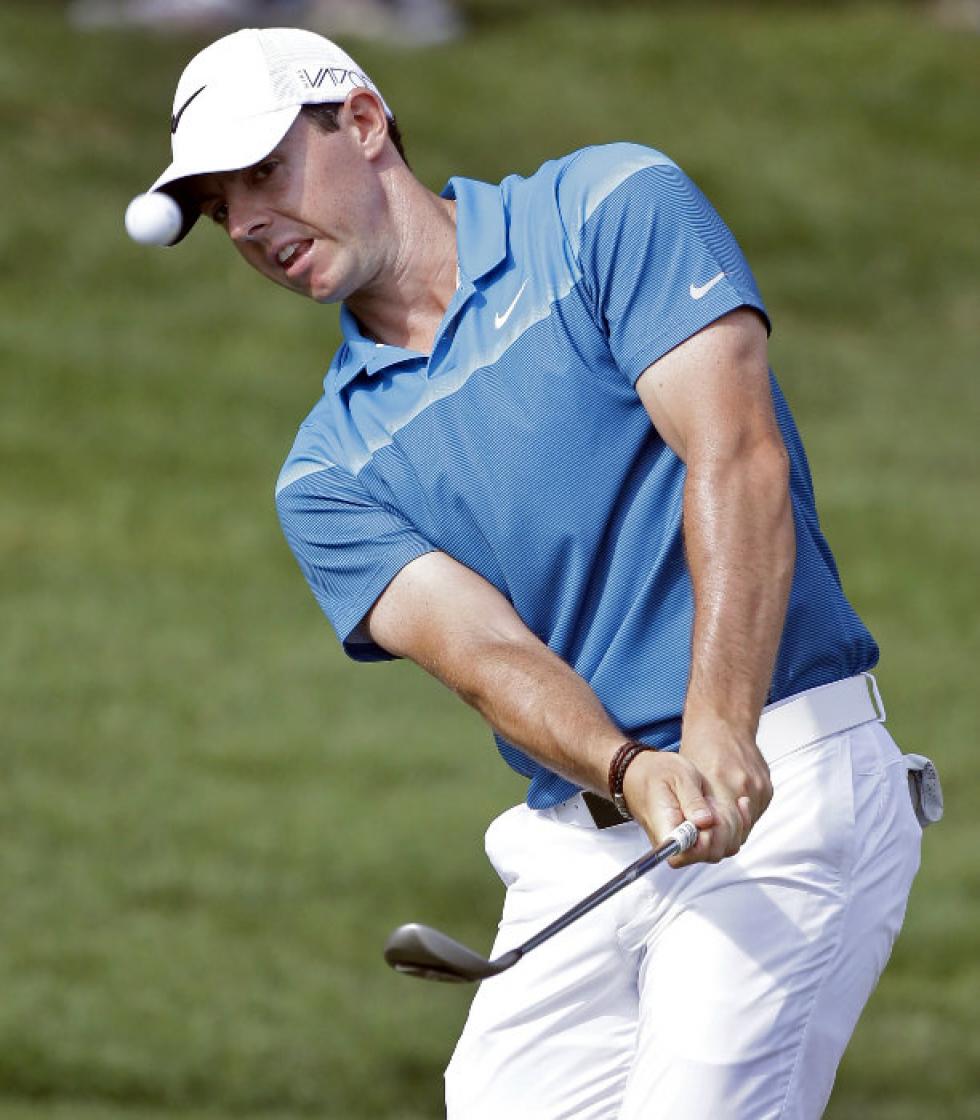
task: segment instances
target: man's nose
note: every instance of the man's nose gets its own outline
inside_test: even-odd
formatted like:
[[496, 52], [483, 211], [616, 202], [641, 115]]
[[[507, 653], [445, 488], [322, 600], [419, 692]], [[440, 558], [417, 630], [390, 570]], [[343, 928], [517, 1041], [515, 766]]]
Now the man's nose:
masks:
[[258, 207], [241, 198], [236, 200], [228, 200], [229, 211], [227, 228], [231, 239], [237, 243], [257, 240], [268, 224], [267, 220]]

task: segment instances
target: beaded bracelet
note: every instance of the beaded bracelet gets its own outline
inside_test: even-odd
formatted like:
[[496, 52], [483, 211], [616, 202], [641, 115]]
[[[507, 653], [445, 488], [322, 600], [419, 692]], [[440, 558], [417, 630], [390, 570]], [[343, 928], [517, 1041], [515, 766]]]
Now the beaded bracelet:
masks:
[[613, 803], [624, 820], [633, 820], [632, 815], [627, 806], [623, 791], [623, 785], [627, 768], [639, 754], [645, 751], [655, 749], [647, 744], [631, 739], [622, 744], [617, 750], [610, 761], [608, 776], [608, 786]]

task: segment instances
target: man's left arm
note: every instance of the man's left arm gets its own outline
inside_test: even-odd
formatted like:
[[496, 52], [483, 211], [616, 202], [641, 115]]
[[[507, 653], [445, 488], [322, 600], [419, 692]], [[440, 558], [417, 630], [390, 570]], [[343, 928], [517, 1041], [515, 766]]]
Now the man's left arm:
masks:
[[[699, 836], [698, 857], [716, 860], [736, 852], [773, 796], [767, 767], [755, 743], [759, 718], [769, 690], [795, 563], [795, 534], [789, 489], [787, 453], [774, 415], [768, 369], [766, 328], [756, 312], [743, 308], [724, 315], [649, 366], [637, 380], [637, 391], [658, 432], [685, 463], [684, 536], [695, 601], [691, 672], [684, 711], [681, 750], [706, 777], [717, 824]], [[627, 773], [625, 792], [628, 803], [642, 802], [645, 766], [634, 764]]]

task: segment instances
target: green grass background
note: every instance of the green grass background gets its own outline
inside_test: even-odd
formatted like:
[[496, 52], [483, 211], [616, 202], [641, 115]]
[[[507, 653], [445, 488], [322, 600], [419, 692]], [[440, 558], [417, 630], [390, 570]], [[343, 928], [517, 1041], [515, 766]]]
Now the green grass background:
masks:
[[[484, 823], [521, 795], [477, 718], [409, 665], [353, 666], [338, 651], [281, 538], [271, 502], [274, 478], [336, 341], [335, 310], [303, 303], [246, 271], [214, 229], [202, 229], [177, 251], [146, 251], [125, 239], [121, 212], [166, 162], [172, 84], [201, 40], [71, 32], [57, 3], [6, 2], [0, 10], [0, 131], [4, 185], [0, 230], [0, 1116], [3, 1120], [242, 1117], [416, 1120], [441, 1114], [441, 1071], [464, 1016], [470, 992], [407, 982], [384, 967], [379, 948], [393, 925], [418, 917], [488, 949], [501, 894], [481, 854]], [[899, 742], [937, 758], [946, 784], [948, 819], [927, 837], [905, 931], [845, 1059], [828, 1115], [835, 1120], [980, 1117], [980, 829], [977, 824], [978, 507], [980, 39], [943, 27], [923, 5], [573, 4], [472, 0], [469, 35], [453, 47], [407, 52], [376, 43], [353, 44], [398, 111], [417, 173], [436, 189], [454, 172], [492, 180], [588, 142], [629, 138], [664, 148], [700, 181], [745, 247], [774, 319], [773, 361], [808, 442], [822, 515], [849, 593], [884, 647], [879, 676]]]

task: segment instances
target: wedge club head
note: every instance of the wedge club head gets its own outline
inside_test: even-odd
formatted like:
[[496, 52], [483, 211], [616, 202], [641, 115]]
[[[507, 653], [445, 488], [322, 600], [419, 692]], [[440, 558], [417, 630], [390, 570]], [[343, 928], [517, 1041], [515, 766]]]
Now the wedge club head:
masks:
[[389, 937], [384, 948], [384, 956], [389, 965], [397, 971], [425, 979], [457, 983], [477, 981], [496, 975], [508, 968], [520, 958], [520, 952], [513, 951], [491, 962], [438, 930], [420, 923], [409, 923], [398, 927]]

